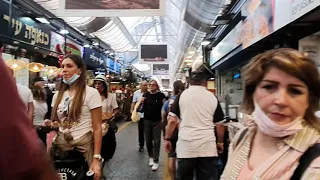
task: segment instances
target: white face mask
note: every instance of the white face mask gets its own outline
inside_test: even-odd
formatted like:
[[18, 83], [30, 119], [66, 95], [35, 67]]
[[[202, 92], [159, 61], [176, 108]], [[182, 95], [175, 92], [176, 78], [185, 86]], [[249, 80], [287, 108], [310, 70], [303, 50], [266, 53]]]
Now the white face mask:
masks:
[[272, 137], [283, 137], [291, 135], [297, 133], [303, 129], [302, 123], [303, 121], [302, 117], [297, 118], [293, 121], [288, 124], [283, 125], [279, 125], [274, 122], [265, 114], [257, 103], [255, 103], [255, 109], [253, 113], [252, 114], [252, 118], [256, 123], [260, 130], [265, 134]]
[[63, 82], [67, 84], [67, 85], [71, 85], [81, 76], [78, 74], [74, 74], [71, 78], [67, 80], [65, 79], [63, 79]]

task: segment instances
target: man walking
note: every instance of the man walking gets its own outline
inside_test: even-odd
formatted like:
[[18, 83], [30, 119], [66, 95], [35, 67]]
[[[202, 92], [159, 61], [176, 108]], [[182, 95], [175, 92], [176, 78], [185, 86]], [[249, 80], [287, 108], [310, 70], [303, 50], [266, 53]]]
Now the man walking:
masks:
[[[134, 93], [132, 102], [131, 107], [131, 113], [132, 113], [137, 102], [141, 100], [144, 94], [147, 93], [148, 89], [148, 85], [147, 81], [142, 81], [140, 85], [140, 90], [135, 91]], [[140, 117], [140, 121], [138, 123], [138, 129], [139, 147], [139, 152], [143, 152], [144, 150], [144, 115], [143, 113], [139, 113]]]
[[165, 97], [164, 94], [159, 91], [159, 86], [157, 82], [158, 81], [152, 80], [149, 83], [149, 87], [150, 91], [144, 94], [142, 100], [144, 101], [143, 105], [144, 119], [144, 127], [146, 142], [149, 158], [149, 166], [151, 166], [153, 171], [159, 170], [158, 169], [159, 165], [158, 165], [160, 149], [161, 141], [161, 110], [163, 105], [165, 101]]
[[[164, 132], [164, 138], [165, 136], [165, 131], [167, 123], [167, 116], [171, 109], [171, 107], [175, 99], [178, 94], [183, 92], [185, 88], [184, 89], [184, 85], [180, 80], [173, 82], [173, 94], [170, 98], [170, 99], [166, 101], [162, 109], [162, 124]], [[171, 152], [168, 153], [168, 159], [169, 157], [168, 164], [169, 175], [171, 179], [171, 180], [175, 180], [176, 168], [176, 144], [178, 140], [178, 129], [176, 128], [171, 136], [171, 140], [170, 141], [172, 146], [171, 147]]]
[[170, 140], [171, 140], [173, 132], [176, 127], [179, 127], [178, 140], [176, 149], [178, 161], [177, 180], [193, 180], [195, 171], [196, 179], [214, 180], [218, 179], [217, 163], [218, 161], [218, 154], [223, 152], [224, 125], [220, 124], [216, 124], [217, 134], [217, 144], [214, 129], [216, 123], [224, 119], [224, 114], [215, 95], [206, 89], [207, 83], [207, 79], [211, 77], [209, 73], [203, 66], [200, 70], [193, 72], [190, 79], [191, 86], [186, 90], [177, 96], [170, 110], [165, 140], [165, 150], [169, 153], [172, 149]]

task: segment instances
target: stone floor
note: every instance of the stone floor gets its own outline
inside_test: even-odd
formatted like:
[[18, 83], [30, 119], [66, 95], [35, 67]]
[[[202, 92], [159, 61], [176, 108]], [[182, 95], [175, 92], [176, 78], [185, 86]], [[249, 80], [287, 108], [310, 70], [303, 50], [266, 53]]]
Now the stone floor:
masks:
[[163, 179], [164, 169], [164, 154], [163, 147], [161, 147], [159, 167], [158, 171], [154, 172], [151, 169], [148, 165], [148, 157], [146, 147], [144, 152], [138, 152], [138, 132], [136, 123], [128, 122], [121, 122], [118, 124], [119, 130], [116, 135], [117, 141], [117, 148], [113, 158], [108, 162], [106, 164], [104, 168], [104, 173], [108, 180], [158, 180]]

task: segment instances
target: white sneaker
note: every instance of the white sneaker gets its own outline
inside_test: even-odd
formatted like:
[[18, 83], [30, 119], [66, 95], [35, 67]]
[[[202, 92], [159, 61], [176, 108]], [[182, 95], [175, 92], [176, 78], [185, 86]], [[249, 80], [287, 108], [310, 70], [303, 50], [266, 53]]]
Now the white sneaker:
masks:
[[152, 171], [157, 171], [159, 166], [158, 163], [154, 163], [152, 167]]
[[153, 158], [149, 158], [149, 165], [150, 167], [154, 165], [154, 161]]

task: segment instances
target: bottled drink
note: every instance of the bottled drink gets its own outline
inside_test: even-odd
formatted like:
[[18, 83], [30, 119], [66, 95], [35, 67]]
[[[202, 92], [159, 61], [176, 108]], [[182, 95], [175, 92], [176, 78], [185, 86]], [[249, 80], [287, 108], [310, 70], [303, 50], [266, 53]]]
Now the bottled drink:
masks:
[[87, 178], [87, 180], [93, 180], [94, 178], [94, 172], [90, 170], [90, 172], [89, 170], [86, 174]]

